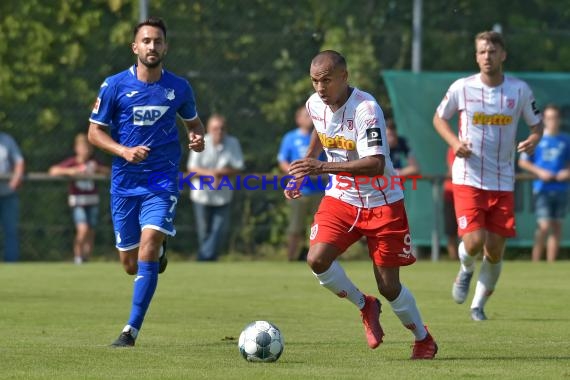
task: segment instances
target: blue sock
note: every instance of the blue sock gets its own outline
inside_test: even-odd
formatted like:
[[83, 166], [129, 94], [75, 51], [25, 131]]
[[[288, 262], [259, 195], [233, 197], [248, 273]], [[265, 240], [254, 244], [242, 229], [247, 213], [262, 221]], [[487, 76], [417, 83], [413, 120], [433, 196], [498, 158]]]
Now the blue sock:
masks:
[[133, 295], [131, 312], [128, 324], [136, 329], [140, 329], [146, 313], [157, 286], [158, 278], [159, 262], [148, 262], [138, 261], [138, 271], [134, 281]]

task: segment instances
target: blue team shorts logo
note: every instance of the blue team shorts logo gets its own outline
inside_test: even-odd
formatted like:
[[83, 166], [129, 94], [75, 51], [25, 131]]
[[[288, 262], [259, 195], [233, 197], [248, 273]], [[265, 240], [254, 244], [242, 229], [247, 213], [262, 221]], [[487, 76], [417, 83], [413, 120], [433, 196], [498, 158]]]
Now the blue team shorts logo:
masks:
[[167, 112], [170, 107], [168, 106], [140, 106], [136, 107], [133, 107], [133, 124], [141, 126], [152, 126]]

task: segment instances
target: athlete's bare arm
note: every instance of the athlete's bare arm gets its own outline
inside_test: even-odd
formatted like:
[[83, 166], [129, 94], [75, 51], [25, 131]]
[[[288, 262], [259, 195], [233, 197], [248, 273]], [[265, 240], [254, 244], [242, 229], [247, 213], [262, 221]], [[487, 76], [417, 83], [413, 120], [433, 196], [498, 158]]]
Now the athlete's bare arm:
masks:
[[188, 148], [196, 152], [202, 152], [204, 149], [204, 141], [205, 129], [203, 124], [199, 117], [197, 117], [191, 120], [184, 121], [188, 134], [189, 143]]
[[354, 176], [380, 176], [384, 174], [385, 163], [385, 159], [383, 155], [372, 155], [357, 160], [342, 162], [325, 162], [312, 158], [306, 158], [294, 161], [291, 165], [289, 173], [297, 178], [302, 178], [308, 175], [335, 174], [348, 173]]
[[116, 142], [108, 133], [105, 126], [94, 123], [90, 123], [88, 134], [88, 139], [91, 144], [107, 152], [120, 157], [131, 163], [137, 163], [142, 161], [147, 158], [150, 151], [150, 148], [146, 146], [126, 147]]
[[472, 152], [468, 141], [460, 141], [452, 129], [449, 123], [446, 119], [440, 118], [436, 111], [433, 118], [433, 124], [436, 130], [440, 135], [447, 143], [453, 150], [456, 156], [462, 158], [468, 158]]
[[317, 159], [321, 153], [323, 149], [322, 144], [318, 136], [316, 129], [313, 129], [312, 133], [311, 134], [311, 140], [308, 149], [307, 148], [306, 158], [312, 158]]
[[524, 152], [528, 154], [532, 154], [543, 135], [543, 127], [541, 122], [530, 127], [531, 131], [527, 139], [519, 143], [517, 147], [517, 150], [519, 153]]

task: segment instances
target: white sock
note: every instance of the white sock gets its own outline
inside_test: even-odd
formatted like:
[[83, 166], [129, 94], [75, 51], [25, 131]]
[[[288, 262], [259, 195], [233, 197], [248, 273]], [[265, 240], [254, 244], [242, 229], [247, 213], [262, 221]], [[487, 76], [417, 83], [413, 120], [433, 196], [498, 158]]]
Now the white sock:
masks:
[[458, 253], [461, 264], [461, 267], [462, 271], [469, 272], [473, 272], [475, 268], [475, 258], [474, 256], [470, 256], [467, 252], [464, 245], [463, 241], [459, 244], [458, 249]]
[[132, 337], [136, 339], [138, 334], [139, 330], [127, 324], [122, 331], [123, 332], [130, 332], [132, 336]]
[[394, 312], [405, 327], [413, 332], [417, 341], [423, 340], [427, 335], [427, 331], [422, 320], [414, 298], [411, 292], [406, 287], [402, 285], [401, 291], [397, 298], [393, 301], [389, 302]]
[[319, 274], [313, 273], [317, 278], [322, 286], [328, 289], [341, 298], [346, 298], [354, 304], [361, 310], [365, 304], [365, 295], [361, 292], [358, 289], [347, 276], [345, 272], [338, 262], [335, 260], [329, 268], [324, 272]]
[[484, 257], [482, 263], [477, 283], [473, 300], [470, 308], [483, 308], [494, 290], [500, 275], [502, 267], [502, 261], [495, 264], [489, 262], [486, 257]]

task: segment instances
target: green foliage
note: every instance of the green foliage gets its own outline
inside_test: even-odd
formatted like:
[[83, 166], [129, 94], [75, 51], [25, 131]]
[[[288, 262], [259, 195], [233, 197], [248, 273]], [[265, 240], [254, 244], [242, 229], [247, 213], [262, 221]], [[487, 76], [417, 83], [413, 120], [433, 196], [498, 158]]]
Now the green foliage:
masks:
[[[322, 49], [339, 49], [348, 59], [350, 82], [375, 95], [387, 114], [391, 111], [390, 102], [380, 75], [381, 70], [410, 69], [412, 33], [412, 1], [376, 0], [314, 0], [286, 3], [267, 0], [193, 0], [149, 0], [149, 14], [164, 17], [168, 26], [169, 53], [166, 59], [166, 68], [189, 79], [196, 93], [199, 113], [204, 120], [214, 111], [227, 115], [232, 133], [240, 139], [246, 156], [247, 172], [270, 172], [276, 168], [276, 153], [282, 134], [294, 127], [293, 112], [313, 92], [308, 73], [311, 58]], [[85, 131], [89, 114], [100, 84], [105, 77], [127, 68], [134, 60], [130, 47], [132, 29], [139, 16], [139, 1], [135, 0], [23, 0], [5, 0], [0, 3], [0, 128], [12, 134], [22, 147], [29, 171], [44, 171], [53, 163], [71, 153], [72, 138], [79, 131]], [[526, 0], [522, 1], [454, 0], [452, 1], [423, 1], [423, 70], [474, 70], [473, 35], [500, 23], [507, 39], [509, 53], [505, 68], [510, 71], [570, 71], [570, 46], [567, 42], [570, 22], [570, 9], [565, 1]]]

